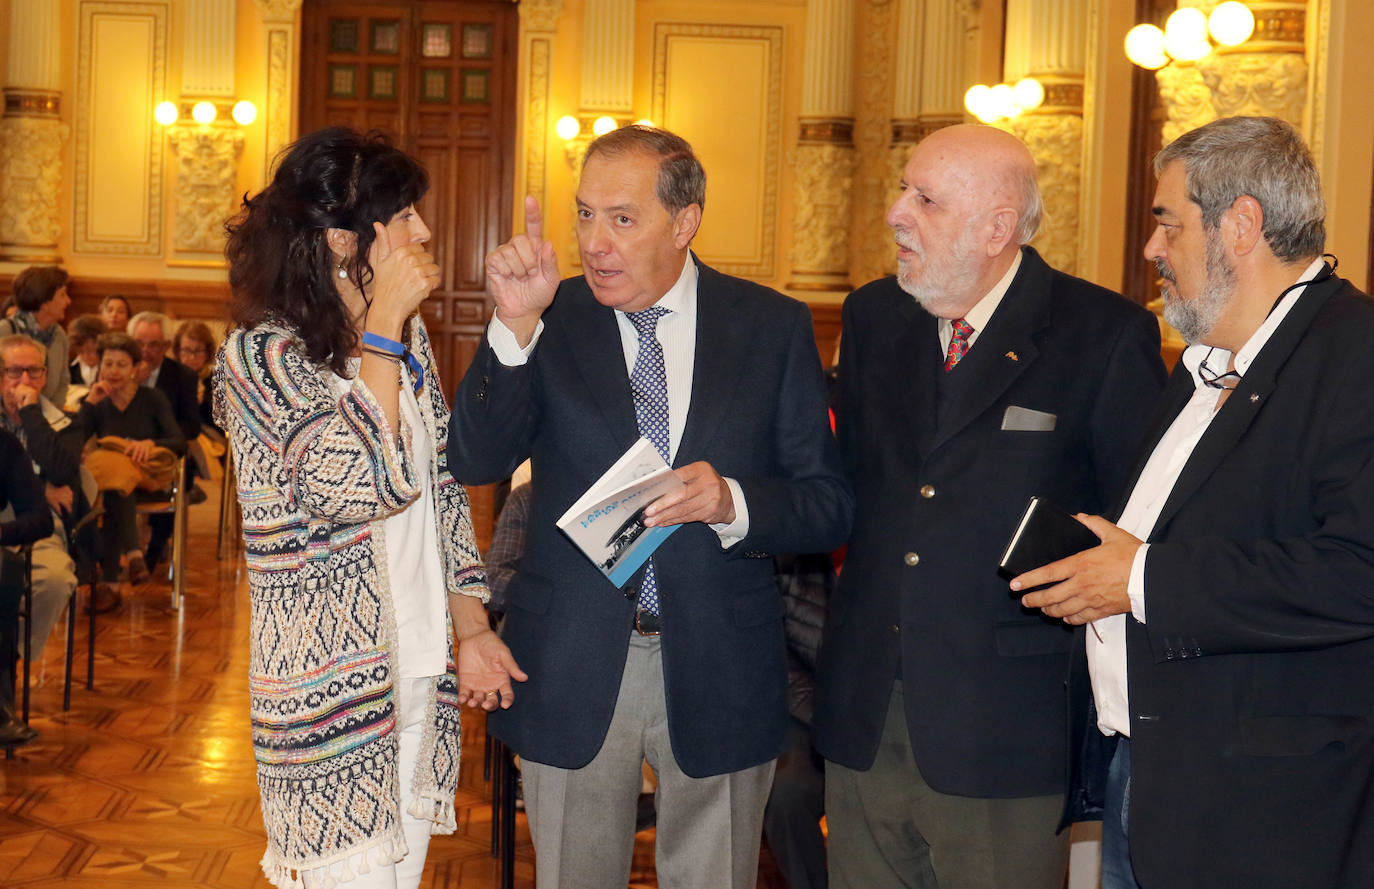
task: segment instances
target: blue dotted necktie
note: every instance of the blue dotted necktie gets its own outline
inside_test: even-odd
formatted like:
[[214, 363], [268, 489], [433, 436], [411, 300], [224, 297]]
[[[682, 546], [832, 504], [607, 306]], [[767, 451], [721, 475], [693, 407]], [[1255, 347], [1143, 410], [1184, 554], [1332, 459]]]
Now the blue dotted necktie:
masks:
[[[644, 310], [624, 313], [635, 328], [638, 338], [638, 349], [630, 380], [638, 430], [642, 436], [649, 440], [665, 461], [669, 461], [669, 403], [663, 349], [656, 337], [657, 321], [671, 310], [656, 305]], [[659, 612], [658, 588], [652, 558], [645, 566], [638, 602], [639, 607], [655, 615]]]

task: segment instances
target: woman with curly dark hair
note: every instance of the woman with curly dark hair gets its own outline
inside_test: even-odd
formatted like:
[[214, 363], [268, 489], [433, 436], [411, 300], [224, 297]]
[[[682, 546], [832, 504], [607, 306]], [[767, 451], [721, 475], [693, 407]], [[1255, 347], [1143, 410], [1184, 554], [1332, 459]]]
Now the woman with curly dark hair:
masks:
[[[415, 206], [427, 189], [427, 175], [416, 161], [380, 137], [333, 127], [305, 136], [285, 152], [270, 183], [227, 226], [234, 323], [215, 363], [215, 414], [234, 451], [252, 602], [250, 678], [252, 730], [268, 846], [262, 867], [276, 886], [417, 887], [430, 834], [454, 831], [460, 707], [508, 703], [510, 677], [523, 678], [504, 645], [489, 629], [482, 603], [489, 596], [464, 490], [448, 472], [445, 434], [449, 415], [418, 306], [439, 282], [439, 269], [424, 246], [431, 235]], [[453, 632], [461, 642], [455, 667]]]

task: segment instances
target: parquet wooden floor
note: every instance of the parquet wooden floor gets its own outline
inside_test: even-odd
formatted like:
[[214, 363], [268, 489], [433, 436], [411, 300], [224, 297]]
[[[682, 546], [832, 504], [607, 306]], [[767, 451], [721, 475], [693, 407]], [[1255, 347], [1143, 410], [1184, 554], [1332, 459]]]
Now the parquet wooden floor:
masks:
[[[85, 616], [76, 621], [77, 673], [70, 712], [61, 711], [65, 620], [55, 629], [42, 659], [36, 662], [31, 721], [42, 736], [0, 764], [0, 889], [187, 887], [254, 889], [269, 887], [258, 866], [264, 845], [248, 728], [246, 679], [249, 606], [240, 556], [215, 559], [216, 490], [207, 502], [191, 509], [187, 599], [181, 612], [169, 608], [169, 586], [161, 579], [134, 590], [125, 585], [123, 606], [98, 620], [94, 692], [84, 689]], [[459, 829], [454, 836], [433, 838], [423, 885], [435, 889], [491, 889], [498, 885], [496, 861], [490, 857], [491, 818], [488, 785], [482, 780], [483, 721], [479, 714], [465, 720], [462, 777], [457, 802]], [[652, 829], [638, 835], [630, 886], [654, 887]], [[515, 886], [533, 888], [533, 854], [523, 813], [517, 823]], [[759, 889], [785, 889], [766, 849], [760, 865]]]

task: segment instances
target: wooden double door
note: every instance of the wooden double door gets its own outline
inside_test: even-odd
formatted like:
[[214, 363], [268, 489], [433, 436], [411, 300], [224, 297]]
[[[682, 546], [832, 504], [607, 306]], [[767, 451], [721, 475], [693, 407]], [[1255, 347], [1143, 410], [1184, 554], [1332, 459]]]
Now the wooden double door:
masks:
[[510, 236], [513, 180], [516, 67], [518, 19], [512, 0], [445, 0], [350, 2], [305, 0], [302, 16], [301, 133], [331, 125], [381, 130], [425, 165], [432, 185], [418, 208], [433, 231], [432, 250], [441, 269], [441, 284], [422, 309], [435, 345], [442, 382], [450, 396], [476, 350], [490, 309], [484, 293], [484, 256]]

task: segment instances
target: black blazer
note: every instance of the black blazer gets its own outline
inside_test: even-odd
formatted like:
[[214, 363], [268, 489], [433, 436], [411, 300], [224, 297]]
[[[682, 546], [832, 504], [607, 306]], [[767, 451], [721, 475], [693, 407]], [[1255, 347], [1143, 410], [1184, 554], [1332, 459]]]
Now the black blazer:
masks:
[[[1145, 625], [1128, 619], [1128, 669], [1132, 736], [1131, 847], [1135, 872], [1144, 887], [1274, 887], [1368, 887], [1374, 884], [1374, 596], [1374, 355], [1374, 301], [1335, 277], [1306, 289], [1201, 437], [1151, 534], [1145, 572]], [[1175, 371], [1131, 477], [1133, 481], [1194, 388], [1182, 365]]]
[[[1021, 267], [989, 324], [954, 371], [945, 374], [936, 321], [888, 277], [851, 293], [844, 306], [838, 429], [842, 451], [857, 497], [855, 527], [828, 620], [820, 661], [815, 741], [824, 757], [853, 769], [868, 769], [875, 758], [894, 677], [903, 676], [908, 732], [917, 764], [928, 783], [941, 792], [973, 797], [1011, 798], [1062, 791], [1066, 733], [1064, 683], [1072, 634], [1061, 624], [1022, 608], [996, 569], [1000, 555], [1031, 494], [1043, 495], [1071, 510], [1102, 513], [1113, 501], [1165, 379], [1157, 322], [1148, 311], [1102, 288], [1051, 269], [1032, 248], [1024, 248]], [[1055, 415], [1053, 431], [1005, 431], [1003, 419], [1011, 405]]]
[[[675, 464], [708, 460], [721, 475], [738, 479], [749, 509], [749, 536], [726, 552], [712, 529], [698, 522], [680, 528], [654, 555], [665, 628], [662, 637], [665, 691], [673, 753], [684, 772], [697, 777], [734, 771], [768, 761], [780, 752], [785, 727], [783, 605], [772, 576], [772, 552], [828, 551], [844, 541], [853, 507], [828, 424], [825, 388], [807, 307], [766, 288], [718, 273], [699, 263], [696, 351], [691, 404]], [[545, 330], [527, 365], [503, 367], [484, 340], [458, 389], [450, 426], [450, 467], [463, 483], [486, 484], [507, 477], [525, 457], [532, 457], [532, 502], [526, 554], [508, 585], [504, 638], [530, 680], [518, 686], [514, 707], [489, 716], [490, 729], [524, 757], [563, 768], [579, 768], [599, 750], [613, 714], [632, 629], [634, 607], [554, 525], [559, 515], [639, 437], [615, 313], [596, 302], [583, 278], [565, 279], [544, 318]]]
[[155, 387], [163, 393], [171, 405], [176, 421], [188, 443], [195, 440], [200, 432], [201, 421], [196, 374], [180, 362], [170, 358], [164, 358], [160, 365]]

